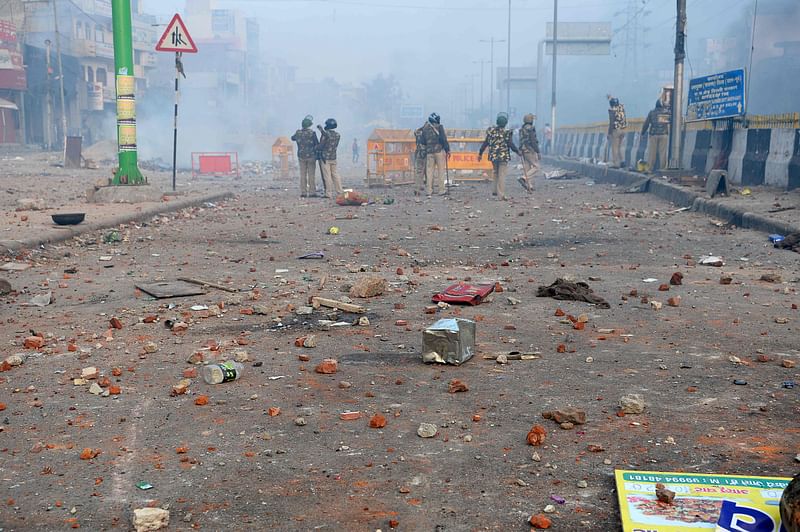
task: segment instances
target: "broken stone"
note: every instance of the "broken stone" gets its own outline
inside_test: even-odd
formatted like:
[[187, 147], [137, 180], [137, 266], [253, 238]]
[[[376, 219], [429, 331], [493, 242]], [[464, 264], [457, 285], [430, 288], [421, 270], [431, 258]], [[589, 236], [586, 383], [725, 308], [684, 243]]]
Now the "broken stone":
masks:
[[369, 427], [378, 429], [386, 427], [387, 422], [386, 418], [380, 414], [376, 414], [369, 420]]
[[188, 379], [183, 379], [175, 385], [173, 385], [171, 395], [173, 396], [182, 395], [186, 393], [192, 382]]
[[317, 340], [315, 335], [308, 335], [303, 341], [302, 346], [306, 348], [315, 348], [317, 345]]
[[21, 198], [17, 200], [17, 211], [34, 210], [32, 211], [44, 210], [47, 208], [47, 204], [45, 200], [41, 198]]
[[239, 363], [243, 363], [251, 361], [251, 358], [248, 351], [243, 349], [236, 349], [233, 354], [234, 361]]
[[564, 430], [571, 430], [573, 429], [575, 425], [573, 423], [569, 422], [564, 422], [560, 424], [560, 428]]
[[497, 364], [505, 365], [508, 364], [508, 358], [506, 354], [501, 354], [497, 356], [496, 360]]
[[358, 323], [359, 326], [369, 326], [370, 324], [370, 320], [365, 316], [363, 316], [359, 318]]
[[762, 281], [770, 283], [780, 283], [782, 282], [782, 278], [780, 275], [772, 273], [766, 273], [768, 274], [763, 274], [760, 279]]
[[519, 299], [512, 297], [508, 297], [507, 300], [510, 306], [515, 306], [521, 303], [522, 301]]
[[782, 367], [789, 369], [793, 368], [796, 366], [796, 362], [792, 360], [787, 359], [783, 359], [781, 363]]
[[321, 374], [335, 374], [338, 370], [338, 363], [336, 359], [324, 359], [320, 364], [315, 367], [315, 372]]
[[159, 530], [168, 526], [170, 515], [169, 511], [161, 508], [143, 508], [134, 510], [134, 514], [133, 525], [136, 532], [149, 532]]
[[297, 417], [296, 419], [295, 417], [294, 424], [297, 426], [305, 426], [307, 423], [304, 417]]
[[97, 368], [92, 366], [93, 367], [86, 367], [81, 370], [81, 378], [89, 380], [98, 378], [99, 372]]
[[549, 504], [545, 506], [543, 510], [544, 513], [555, 513], [556, 510], [554, 505], [550, 504]]
[[377, 296], [383, 294], [388, 288], [388, 283], [386, 279], [381, 277], [365, 277], [356, 281], [354, 285], [350, 288], [349, 293], [350, 297], [359, 298], [368, 298]]
[[422, 438], [431, 438], [435, 437], [438, 432], [438, 428], [434, 424], [426, 423], [421, 423], [418, 428], [417, 431], [418, 436]]
[[658, 482], [655, 487], [656, 496], [658, 501], [667, 504], [672, 504], [676, 493], [666, 488], [664, 484]]
[[295, 313], [298, 315], [309, 315], [313, 314], [313, 307], [307, 306], [302, 306], [297, 309]]
[[571, 423], [575, 425], [581, 425], [586, 423], [586, 415], [585, 411], [573, 408], [574, 407], [567, 407], [553, 411], [546, 411], [542, 413], [542, 417], [546, 419], [551, 419], [560, 424], [565, 423]]
[[198, 365], [203, 363], [204, 359], [203, 353], [199, 352], [195, 352], [187, 359], [187, 363], [191, 364]]
[[272, 311], [270, 307], [266, 305], [262, 305], [259, 304], [252, 306], [253, 314], [258, 315], [268, 315], [272, 314]]
[[189, 327], [187, 323], [182, 321], [180, 321], [172, 324], [171, 329], [173, 332], [182, 332], [187, 331]]
[[457, 379], [450, 380], [448, 392], [452, 394], [457, 393], [463, 392], [467, 392], [468, 390], [467, 384]]
[[541, 456], [536, 452], [534, 452], [531, 457], [531, 459], [535, 462], [541, 462]]
[[532, 515], [529, 519], [529, 524], [535, 529], [549, 529], [552, 524], [551, 520], [543, 514]]
[[13, 290], [11, 285], [8, 281], [4, 279], [0, 279], [0, 296], [6, 295], [12, 292]]
[[534, 446], [539, 446], [543, 444], [546, 438], [546, 430], [542, 426], [537, 424], [532, 427], [528, 434], [526, 439], [528, 444]]
[[658, 311], [662, 309], [663, 305], [664, 304], [658, 301], [650, 301], [649, 303], [652, 309]]
[[144, 352], [150, 354], [155, 353], [158, 349], [158, 345], [153, 342], [149, 342], [145, 344], [143, 348]]
[[721, 285], [730, 285], [732, 282], [732, 277], [728, 276], [721, 276], [719, 281]]
[[588, 482], [585, 480], [581, 480], [576, 483], [577, 488], [582, 489], [588, 488]]
[[674, 272], [670, 280], [670, 285], [677, 286], [678, 286], [682, 285], [683, 274], [680, 272]]
[[681, 302], [681, 298], [680, 296], [676, 296], [674, 297], [670, 297], [667, 302], [667, 304], [671, 307], [679, 307]]
[[23, 346], [27, 349], [40, 349], [44, 344], [44, 338], [37, 336], [29, 336], [24, 339]]
[[89, 389], [89, 393], [93, 394], [94, 395], [100, 395], [103, 391], [102, 387], [96, 382], [93, 382]]
[[27, 357], [24, 353], [21, 353], [12, 355], [6, 357], [4, 361], [4, 365], [9, 365], [7, 366], [15, 367], [23, 365]]
[[644, 398], [638, 394], [628, 394], [620, 397], [619, 405], [622, 412], [626, 414], [641, 414], [645, 408]]

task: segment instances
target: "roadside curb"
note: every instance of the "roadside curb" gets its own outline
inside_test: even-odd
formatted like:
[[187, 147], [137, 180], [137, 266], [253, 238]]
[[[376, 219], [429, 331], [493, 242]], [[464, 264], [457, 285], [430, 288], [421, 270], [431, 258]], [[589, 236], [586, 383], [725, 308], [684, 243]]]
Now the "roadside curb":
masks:
[[689, 207], [694, 211], [725, 220], [730, 223], [742, 228], [768, 233], [787, 235], [793, 233], [800, 232], [800, 226], [785, 223], [760, 214], [750, 212], [709, 198], [676, 185], [637, 173], [624, 170], [582, 163], [576, 161], [551, 157], [544, 157], [546, 162], [554, 166], [577, 172], [598, 182], [610, 183], [625, 187], [631, 187], [648, 178], [647, 192], [680, 207]]
[[19, 240], [0, 240], [0, 249], [12, 252], [37, 247], [44, 244], [51, 244], [66, 241], [82, 234], [103, 229], [107, 229], [122, 224], [148, 219], [160, 214], [173, 212], [204, 203], [218, 201], [232, 197], [234, 192], [218, 192], [177, 200], [173, 200], [132, 212], [112, 216], [99, 221], [72, 226], [63, 226], [58, 229], [45, 229], [36, 237]]

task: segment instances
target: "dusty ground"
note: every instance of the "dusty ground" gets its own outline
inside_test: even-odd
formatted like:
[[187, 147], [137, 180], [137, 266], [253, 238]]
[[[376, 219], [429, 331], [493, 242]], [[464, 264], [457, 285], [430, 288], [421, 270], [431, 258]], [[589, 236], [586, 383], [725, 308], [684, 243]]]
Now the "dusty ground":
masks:
[[[233, 184], [238, 196], [213, 208], [196, 208], [120, 228], [124, 242], [104, 245], [102, 232], [19, 257], [34, 267], [5, 276], [18, 292], [0, 298], [2, 354], [27, 353], [26, 363], [0, 374], [1, 530], [129, 529], [131, 509], [151, 505], [169, 507], [172, 530], [438, 530], [528, 530], [527, 517], [554, 503], [553, 530], [619, 530], [614, 468], [784, 476], [795, 474], [800, 430], [798, 390], [782, 388], [783, 381], [800, 380], [800, 371], [781, 367], [782, 360], [797, 361], [797, 254], [771, 249], [764, 234], [717, 227], [690, 211], [668, 214], [672, 207], [647, 195], [633, 195], [584, 181], [538, 182], [535, 196], [508, 203], [490, 201], [488, 185], [463, 185], [444, 198], [416, 202], [407, 189], [369, 192], [379, 200], [391, 195], [395, 204], [347, 208], [297, 197], [267, 181], [247, 180]], [[420, 362], [422, 329], [438, 318], [456, 315], [477, 320], [479, 355], [460, 367], [427, 366]], [[341, 288], [369, 275], [381, 275], [391, 283], [388, 293], [365, 301], [370, 325], [324, 330], [316, 321], [331, 317], [327, 311], [299, 317], [293, 312], [314, 295], [341, 299]], [[211, 386], [194, 377], [186, 395], [169, 396], [197, 351], [207, 360], [230, 357], [239, 348], [251, 356], [239, 381]], [[458, 280], [497, 280], [504, 289], [485, 304], [424, 313], [432, 294]], [[244, 291], [240, 295], [213, 289], [203, 296], [157, 301], [133, 289], [136, 282], [193, 276]], [[612, 305], [609, 309], [536, 297], [536, 288], [560, 277], [585, 280]], [[72, 382], [87, 366], [95, 366], [122, 393], [103, 398]], [[541, 417], [543, 411], [569, 405], [586, 411], [587, 423], [568, 431]], [[617, 417], [617, 402], [624, 393], [641, 393], [648, 403], [644, 414]], [[542, 358], [500, 366], [482, 355], [515, 350], [540, 352]], [[535, 423], [546, 427], [547, 439], [540, 448], [526, 445], [526, 435]], [[554, 315], [558, 307], [568, 314], [589, 316], [585, 330], [577, 330]], [[33, 295], [52, 290], [56, 302], [42, 308], [23, 306]], [[328, 356], [339, 360], [338, 374], [320, 375], [313, 368]], [[440, 427], [437, 437], [423, 440], [415, 433], [423, 421]], [[23, 349], [23, 341], [32, 331], [45, 337], [43, 349]], [[723, 268], [694, 265], [709, 252], [724, 258]], [[658, 292], [676, 270], [684, 273], [683, 285]], [[163, 321], [178, 318], [189, 324], [186, 332], [170, 332]], [[223, 304], [223, 315], [190, 310], [190, 306]], [[316, 348], [295, 347], [296, 337], [316, 334]], [[448, 394], [451, 379], [464, 380], [470, 391]], [[384, 429], [369, 428], [369, 419], [378, 412], [388, 419]], [[325, 260], [303, 261], [297, 255], [323, 250]], [[643, 295], [665, 304], [659, 311], [640, 301]], [[782, 277], [776, 284], [759, 280], [768, 272]], [[339, 419], [347, 411], [362, 412], [357, 421]], [[108, 330], [111, 317], [118, 317], [124, 328]], [[83, 449], [100, 452], [93, 459], [81, 460]], [[680, 296], [680, 307], [668, 307], [667, 298]], [[155, 486], [144, 492], [135, 485], [143, 480]], [[719, 284], [722, 275], [733, 277], [730, 285]], [[340, 235], [325, 234], [335, 224]], [[508, 191], [520, 190], [510, 178]], [[205, 394], [208, 405], [194, 403]]]

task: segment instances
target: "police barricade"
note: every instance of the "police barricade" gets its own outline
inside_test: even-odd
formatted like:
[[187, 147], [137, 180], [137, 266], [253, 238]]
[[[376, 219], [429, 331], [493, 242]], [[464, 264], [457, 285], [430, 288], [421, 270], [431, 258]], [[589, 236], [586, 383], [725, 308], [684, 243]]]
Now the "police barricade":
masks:
[[367, 156], [366, 183], [368, 187], [401, 185], [414, 183], [414, 154], [416, 147], [416, 141], [412, 130], [388, 129], [375, 129], [367, 141]]
[[294, 156], [293, 143], [288, 137], [283, 136], [276, 139], [272, 146], [272, 162], [273, 168], [277, 170], [279, 179], [286, 179], [290, 178], [290, 168], [297, 168]]
[[449, 177], [451, 181], [481, 181], [490, 179], [492, 165], [488, 158], [488, 149], [481, 161], [478, 161], [478, 151], [485, 138], [485, 131], [480, 129], [447, 129], [446, 131], [451, 150], [451, 156], [448, 162]]

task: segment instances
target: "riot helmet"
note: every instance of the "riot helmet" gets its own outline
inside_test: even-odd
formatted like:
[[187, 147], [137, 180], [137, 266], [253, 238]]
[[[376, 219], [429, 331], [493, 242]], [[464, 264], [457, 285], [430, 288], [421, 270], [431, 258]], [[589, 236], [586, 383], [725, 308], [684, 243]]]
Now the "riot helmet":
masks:
[[336, 129], [338, 126], [336, 119], [330, 118], [325, 121], [325, 129], [327, 130], [331, 130]]

